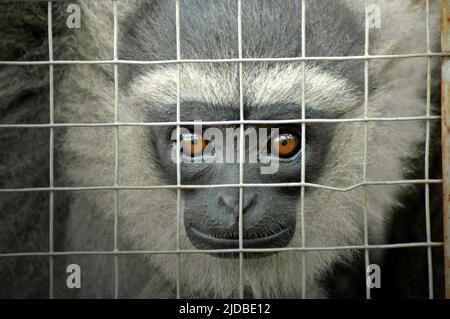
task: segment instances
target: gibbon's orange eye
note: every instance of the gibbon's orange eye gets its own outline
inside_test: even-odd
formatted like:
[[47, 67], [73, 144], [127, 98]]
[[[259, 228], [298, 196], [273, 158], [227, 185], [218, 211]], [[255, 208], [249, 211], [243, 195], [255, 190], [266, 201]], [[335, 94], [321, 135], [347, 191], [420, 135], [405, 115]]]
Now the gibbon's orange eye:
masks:
[[199, 136], [196, 134], [186, 134], [188, 135], [183, 135], [182, 141], [181, 142], [183, 151], [186, 156], [192, 156], [190, 157], [200, 156], [202, 155], [205, 148], [207, 144], [207, 142], [203, 137]]
[[292, 156], [298, 151], [299, 143], [299, 139], [296, 135], [288, 133], [284, 133], [273, 139], [271, 143], [271, 148], [272, 152], [280, 156], [281, 157], [287, 158]]

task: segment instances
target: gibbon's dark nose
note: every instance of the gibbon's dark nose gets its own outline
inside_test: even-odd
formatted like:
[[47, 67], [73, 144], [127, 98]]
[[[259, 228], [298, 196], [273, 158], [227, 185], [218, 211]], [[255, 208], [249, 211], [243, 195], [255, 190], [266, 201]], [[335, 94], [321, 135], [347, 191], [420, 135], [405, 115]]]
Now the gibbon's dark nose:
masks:
[[[239, 215], [239, 188], [234, 190], [220, 195], [218, 199], [220, 205], [226, 206], [230, 212], [237, 218]], [[248, 210], [254, 203], [256, 199], [257, 195], [255, 192], [244, 192], [243, 197], [243, 214], [245, 214]]]

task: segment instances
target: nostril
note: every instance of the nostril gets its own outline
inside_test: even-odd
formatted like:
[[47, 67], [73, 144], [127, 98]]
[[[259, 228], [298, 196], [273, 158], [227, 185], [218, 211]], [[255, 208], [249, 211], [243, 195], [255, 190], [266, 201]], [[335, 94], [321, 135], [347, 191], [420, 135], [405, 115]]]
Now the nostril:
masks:
[[245, 195], [244, 198], [243, 208], [244, 210], [252, 206], [256, 199], [257, 195], [256, 193], [252, 193], [247, 199]]
[[[220, 204], [224, 205], [230, 209], [234, 214], [238, 214], [239, 212], [239, 196], [221, 195], [220, 195], [218, 199]], [[245, 213], [247, 209], [251, 207], [254, 203], [258, 194], [254, 193], [249, 196], [244, 195], [243, 209], [243, 213]]]
[[236, 205], [240, 204], [239, 203], [238, 200], [235, 199], [234, 196], [222, 195], [220, 196], [219, 197], [219, 202], [229, 208], [233, 210], [235, 209]]

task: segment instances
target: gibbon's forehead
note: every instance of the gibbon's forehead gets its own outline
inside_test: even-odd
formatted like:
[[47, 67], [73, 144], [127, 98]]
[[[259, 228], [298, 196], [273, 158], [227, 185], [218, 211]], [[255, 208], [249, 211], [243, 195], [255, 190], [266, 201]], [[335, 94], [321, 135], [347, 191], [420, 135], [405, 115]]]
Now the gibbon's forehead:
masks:
[[[284, 106], [289, 105], [301, 106], [302, 101], [302, 67], [300, 63], [267, 64], [257, 65], [253, 63], [243, 65], [242, 85], [246, 114], [253, 114], [257, 120], [257, 113], [265, 113], [264, 109], [270, 108], [270, 115], [276, 118], [274, 111], [275, 105], [282, 105], [279, 110], [285, 118], [293, 110]], [[183, 112], [189, 112], [189, 108], [198, 105], [203, 105], [223, 111], [227, 107], [231, 113], [239, 115], [239, 74], [238, 65], [198, 64], [189, 65], [185, 64], [180, 66], [180, 101], [183, 105]], [[350, 80], [342, 77], [338, 78], [332, 73], [325, 72], [322, 68], [314, 66], [307, 66], [304, 71], [305, 83], [305, 102], [310, 110], [316, 110], [321, 113], [333, 117], [348, 113], [361, 103], [357, 88]], [[178, 73], [177, 68], [171, 67], [152, 70], [134, 80], [131, 84], [128, 99], [131, 104], [140, 104], [154, 112], [167, 112], [167, 107], [177, 104], [177, 83]]]

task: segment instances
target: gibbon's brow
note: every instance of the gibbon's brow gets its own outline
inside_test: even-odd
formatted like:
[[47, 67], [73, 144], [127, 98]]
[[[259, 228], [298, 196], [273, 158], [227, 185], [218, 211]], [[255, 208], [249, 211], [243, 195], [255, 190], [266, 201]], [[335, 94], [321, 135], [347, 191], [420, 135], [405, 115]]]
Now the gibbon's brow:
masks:
[[[224, 105], [216, 105], [198, 101], [189, 101], [180, 103], [182, 120], [191, 121], [209, 121], [227, 121], [238, 120], [240, 119], [238, 106], [236, 107]], [[263, 105], [254, 105], [248, 104], [244, 105], [244, 114], [245, 120], [280, 120], [301, 119], [301, 103], [272, 103]], [[324, 119], [333, 117], [332, 113], [326, 111], [326, 108], [319, 110], [306, 103], [305, 110], [305, 117], [312, 119]], [[161, 120], [168, 122], [173, 119], [176, 114], [177, 104], [171, 104], [163, 108], [164, 112], [161, 116]]]

